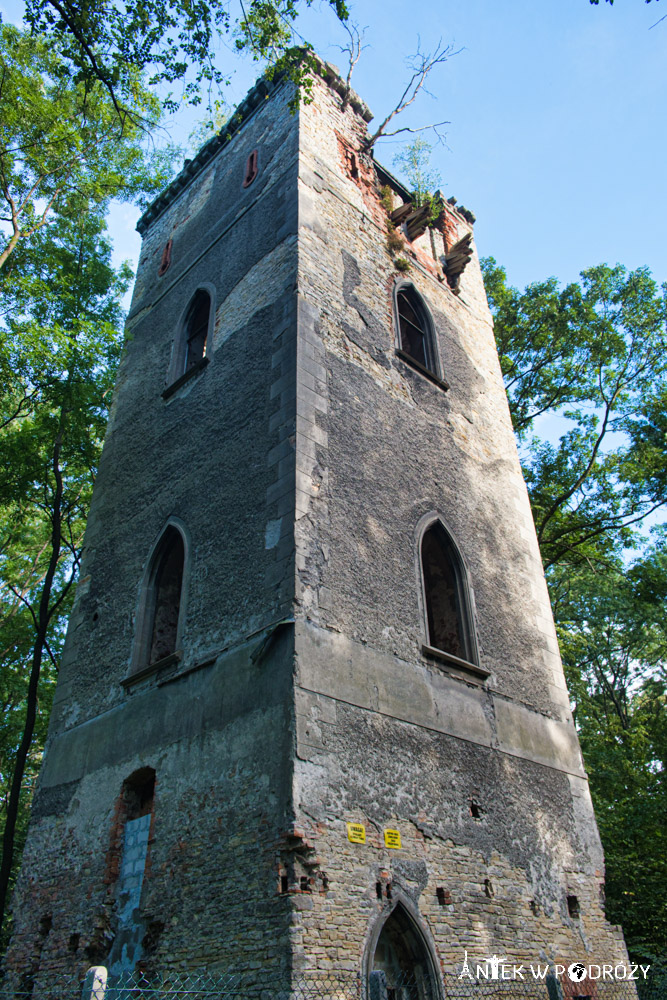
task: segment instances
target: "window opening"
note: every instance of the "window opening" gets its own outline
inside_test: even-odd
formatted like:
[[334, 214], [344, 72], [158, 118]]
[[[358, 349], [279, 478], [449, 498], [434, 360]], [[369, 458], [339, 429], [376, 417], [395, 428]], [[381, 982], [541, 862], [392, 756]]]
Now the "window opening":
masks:
[[430, 347], [428, 325], [424, 308], [419, 301], [417, 294], [412, 289], [401, 289], [397, 295], [397, 302], [400, 342], [401, 349], [413, 359], [426, 368], [433, 371], [433, 364]]
[[576, 895], [567, 895], [567, 903], [569, 916], [574, 919], [578, 919], [580, 916], [580, 906], [578, 898]]
[[243, 184], [243, 188], [247, 188], [254, 180], [257, 176], [258, 172], [258, 150], [253, 150], [249, 155], [246, 164]]
[[205, 356], [211, 304], [210, 295], [205, 291], [200, 289], [196, 294], [186, 323], [185, 336], [185, 357], [184, 372], [188, 371], [200, 362]]
[[152, 809], [155, 784], [155, 769], [148, 767], [137, 769], [123, 784], [123, 799], [126, 821], [131, 821], [149, 814]]
[[140, 912], [143, 883], [147, 866], [155, 784], [155, 770], [150, 767], [143, 767], [132, 773], [123, 783], [122, 795], [125, 817], [119, 875], [116, 896], [116, 907], [117, 933], [111, 947], [106, 965], [112, 975], [133, 971], [142, 956], [146, 937], [146, 928]]
[[165, 245], [163, 251], [160, 265], [158, 269], [158, 276], [163, 276], [169, 268], [171, 263], [172, 250], [173, 240], [170, 238]]
[[150, 640], [148, 664], [152, 664], [175, 652], [176, 648], [184, 563], [184, 548], [182, 536], [177, 529], [169, 527], [163, 539], [162, 550], [156, 567], [153, 586], [154, 600]]
[[469, 638], [461, 567], [458, 555], [446, 531], [440, 522], [436, 522], [425, 532], [422, 542], [421, 553], [428, 627], [429, 643], [434, 648], [472, 662], [472, 653]]

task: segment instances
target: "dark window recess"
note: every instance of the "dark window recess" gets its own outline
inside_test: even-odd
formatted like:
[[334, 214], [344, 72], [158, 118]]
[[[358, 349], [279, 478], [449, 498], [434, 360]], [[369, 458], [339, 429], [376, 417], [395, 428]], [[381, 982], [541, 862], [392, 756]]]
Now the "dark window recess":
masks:
[[578, 919], [580, 916], [580, 906], [578, 898], [576, 895], [567, 895], [567, 903], [569, 916], [574, 919]]
[[400, 341], [401, 349], [412, 358], [424, 367], [434, 372], [432, 353], [430, 349], [428, 323], [423, 305], [419, 301], [419, 297], [411, 290], [400, 290], [397, 295], [397, 301]]
[[246, 164], [243, 183], [243, 188], [247, 188], [254, 180], [257, 176], [258, 172], [258, 150], [253, 150], [249, 155]]
[[309, 880], [307, 876], [300, 876], [300, 888], [302, 892], [310, 891]]
[[205, 356], [211, 304], [210, 295], [201, 288], [196, 294], [187, 318], [185, 332], [185, 355], [184, 372], [188, 371], [200, 362]]
[[379, 900], [383, 899], [382, 898], [382, 883], [378, 881], [377, 883], [376, 881], [376, 895]]
[[392, 887], [391, 883], [387, 883], [386, 888], [386, 896], [388, 900], [392, 900]]
[[158, 269], [158, 276], [163, 276], [169, 268], [171, 263], [173, 239], [169, 239], [164, 247], [160, 265]]
[[281, 875], [280, 880], [280, 889], [281, 893], [287, 893], [289, 888], [287, 875]]
[[470, 804], [470, 812], [471, 816], [475, 819], [481, 819], [482, 815], [482, 810], [478, 803], [473, 800]]
[[422, 543], [422, 562], [429, 637], [429, 645], [464, 660], [470, 661], [471, 656], [466, 634], [465, 611], [463, 601], [461, 571], [456, 551], [442, 525], [437, 521], [424, 535]]
[[490, 898], [494, 897], [494, 888], [492, 883], [490, 879], [484, 879], [484, 891], [486, 896]]
[[79, 947], [80, 941], [80, 934], [75, 932], [69, 935], [68, 949], [72, 953], [76, 953]]
[[142, 767], [131, 774], [123, 783], [122, 796], [125, 809], [125, 821], [130, 821], [148, 815], [152, 810], [154, 796], [156, 773], [152, 767]]
[[448, 905], [452, 903], [451, 893], [443, 887], [436, 887], [436, 894], [439, 905], [443, 906]]
[[184, 562], [184, 546], [180, 532], [173, 528], [168, 528], [163, 542], [163, 549], [156, 568], [154, 583], [154, 607], [148, 661], [149, 665], [154, 663], [175, 652], [176, 648]]

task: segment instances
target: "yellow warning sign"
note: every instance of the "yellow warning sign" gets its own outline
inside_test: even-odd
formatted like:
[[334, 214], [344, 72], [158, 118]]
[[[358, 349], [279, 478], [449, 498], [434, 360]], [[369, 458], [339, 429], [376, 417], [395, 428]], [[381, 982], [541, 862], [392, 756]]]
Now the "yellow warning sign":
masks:
[[389, 848], [400, 849], [401, 847], [401, 838], [399, 830], [388, 829], [384, 829], [384, 840], [385, 846]]
[[353, 843], [364, 844], [366, 841], [365, 825], [354, 823], [347, 823], [347, 832], [348, 840]]

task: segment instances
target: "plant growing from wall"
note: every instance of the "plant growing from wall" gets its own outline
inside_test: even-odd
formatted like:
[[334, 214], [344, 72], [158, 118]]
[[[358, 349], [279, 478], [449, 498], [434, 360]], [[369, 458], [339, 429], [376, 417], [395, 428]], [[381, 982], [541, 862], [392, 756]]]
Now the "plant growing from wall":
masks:
[[440, 211], [440, 200], [432, 194], [438, 189], [442, 182], [439, 172], [431, 166], [432, 144], [422, 137], [418, 136], [393, 157], [393, 163], [400, 168], [407, 181], [407, 185], [412, 194], [413, 205], [418, 208], [428, 204], [431, 208], [431, 219], [434, 221]]

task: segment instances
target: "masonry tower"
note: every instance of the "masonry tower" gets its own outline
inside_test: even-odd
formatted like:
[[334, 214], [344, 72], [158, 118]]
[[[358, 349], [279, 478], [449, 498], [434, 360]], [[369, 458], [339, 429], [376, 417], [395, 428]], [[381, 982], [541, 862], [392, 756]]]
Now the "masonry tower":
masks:
[[143, 246], [128, 325], [129, 334], [86, 537], [85, 554], [19, 886], [9, 967], [44, 971], [88, 966], [208, 969], [289, 977], [313, 969], [414, 982], [419, 995], [436, 994], [467, 952], [477, 961], [493, 953], [521, 961], [623, 960], [622, 935], [605, 921], [601, 900], [603, 861], [559, 656], [541, 562], [513, 436], [468, 214], [444, 203], [434, 228], [364, 148], [368, 111], [327, 67], [310, 104], [291, 114], [288, 84], [259, 82], [241, 106], [233, 134], [211, 140], [142, 217]]

